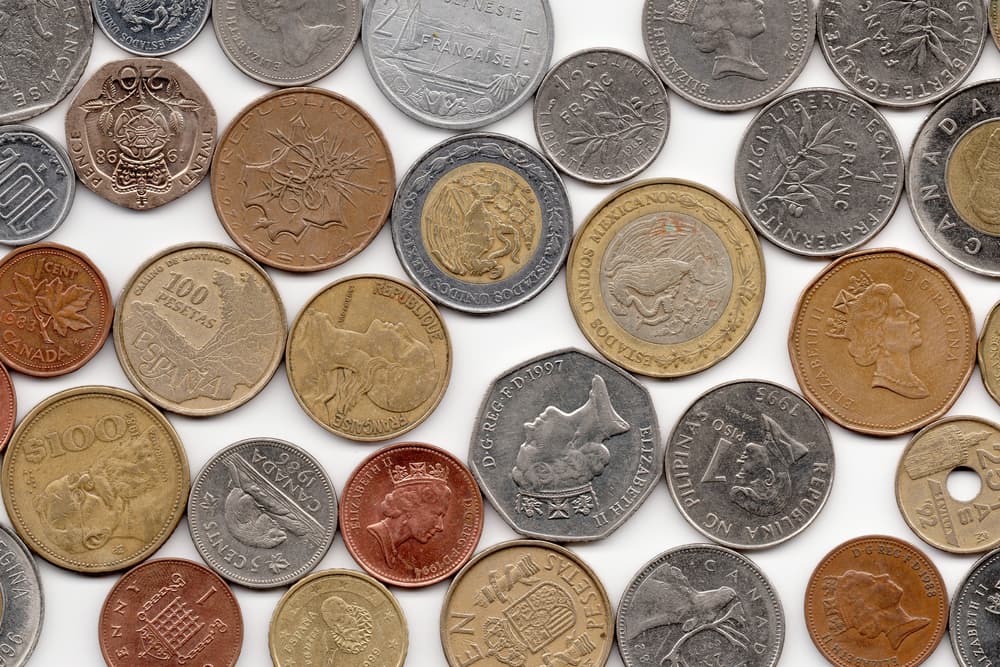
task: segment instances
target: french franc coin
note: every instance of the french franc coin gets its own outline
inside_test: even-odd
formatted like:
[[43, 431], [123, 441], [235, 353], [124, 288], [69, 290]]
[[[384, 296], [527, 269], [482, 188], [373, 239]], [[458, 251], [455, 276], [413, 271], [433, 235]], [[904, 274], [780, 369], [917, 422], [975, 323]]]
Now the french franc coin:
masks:
[[33, 127], [22, 125], [0, 126], [0, 192], [4, 193], [0, 203], [0, 242], [9, 245], [20, 245], [37, 242], [53, 232], [66, 218], [74, 200], [76, 177], [65, 149], [53, 138]]
[[984, 556], [972, 566], [953, 594], [949, 615], [949, 633], [952, 646], [959, 667], [981, 667], [1000, 664], [1000, 591], [995, 584], [1000, 578], [1000, 549]]
[[35, 648], [41, 631], [45, 605], [40, 579], [35, 560], [21, 540], [5, 526], [0, 525], [0, 562], [4, 563], [0, 571], [0, 599], [2, 603], [2, 616], [0, 620], [0, 637], [3, 637], [3, 664], [7, 667], [21, 667], [27, 664]]
[[161, 0], [157, 2], [137, 3], [120, 0], [92, 0], [95, 21], [107, 37], [115, 44], [126, 51], [141, 56], [162, 56], [179, 50], [195, 39], [206, 23], [212, 6], [211, 0]]

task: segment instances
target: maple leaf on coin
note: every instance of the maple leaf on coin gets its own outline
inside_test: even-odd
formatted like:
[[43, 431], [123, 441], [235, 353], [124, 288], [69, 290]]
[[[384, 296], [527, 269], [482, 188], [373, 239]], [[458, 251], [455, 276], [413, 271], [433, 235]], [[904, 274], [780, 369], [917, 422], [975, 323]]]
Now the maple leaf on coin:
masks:
[[35, 298], [38, 305], [38, 310], [49, 318], [49, 322], [61, 336], [65, 336], [69, 330], [77, 331], [86, 329], [93, 326], [93, 322], [82, 312], [87, 306], [94, 291], [75, 284], [65, 286], [59, 278], [41, 282], [39, 292]]

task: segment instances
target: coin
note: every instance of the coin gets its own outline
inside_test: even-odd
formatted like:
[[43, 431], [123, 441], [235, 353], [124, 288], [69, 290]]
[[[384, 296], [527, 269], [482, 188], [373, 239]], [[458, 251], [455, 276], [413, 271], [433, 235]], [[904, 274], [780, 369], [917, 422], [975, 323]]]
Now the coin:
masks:
[[938, 267], [917, 256], [898, 249], [872, 249], [849, 254], [828, 265], [806, 288], [800, 296], [787, 341], [793, 369], [804, 395], [823, 414], [845, 428], [870, 435], [887, 436], [911, 432], [935, 420], [949, 409], [969, 380], [975, 361], [975, 325], [969, 306], [950, 278]]
[[[16, 393], [8, 371], [4, 366], [0, 363], [0, 452], [5, 448], [13, 432], [16, 420]], [[0, 604], [0, 613], [2, 613], [2, 604]]]
[[920, 551], [908, 543], [891, 536], [864, 536], [847, 541], [828, 553], [816, 567], [807, 585], [805, 600], [805, 618], [808, 631], [819, 652], [836, 667], [854, 667], [860, 664], [881, 664], [914, 667], [924, 662], [939, 644], [945, 631], [948, 614], [948, 602], [944, 582], [934, 564]]
[[60, 144], [40, 130], [24, 125], [0, 126], [0, 192], [4, 193], [0, 206], [0, 244], [21, 245], [36, 242], [53, 232], [65, 219], [73, 203], [76, 179], [68, 156]]
[[764, 265], [758, 238], [738, 208], [712, 190], [695, 183], [674, 179], [656, 179], [630, 184], [611, 194], [592, 211], [577, 233], [569, 255], [566, 281], [570, 305], [578, 325], [591, 344], [605, 357], [628, 370], [652, 377], [676, 377], [704, 370], [731, 354], [749, 333], [761, 309], [764, 293]]
[[811, 256], [837, 256], [859, 247], [876, 235], [887, 223], [896, 209], [903, 190], [904, 163], [899, 142], [884, 116], [873, 107], [852, 94], [828, 88], [808, 88], [787, 93], [762, 109], [746, 129], [736, 161], [736, 190], [740, 204], [756, 231], [780, 248], [799, 254]]
[[4, 526], [0, 525], [0, 562], [4, 563], [0, 571], [0, 587], [4, 592], [0, 598], [3, 607], [0, 622], [0, 634], [3, 638], [3, 664], [7, 667], [20, 667], [27, 664], [38, 641], [44, 614], [44, 601], [39, 574], [34, 560], [22, 541]]
[[213, 455], [195, 478], [188, 503], [188, 525], [192, 540], [200, 555], [215, 572], [229, 581], [253, 588], [270, 588], [293, 583], [313, 569], [329, 550], [337, 525], [338, 507], [333, 483], [320, 463], [304, 450], [288, 442], [273, 438], [250, 438], [234, 443]]
[[990, 0], [988, 7], [988, 22], [989, 30], [993, 39], [994, 44], [1000, 49], [1000, 0]]
[[656, 73], [644, 62], [627, 52], [609, 48], [591, 48], [568, 55], [549, 70], [539, 87], [533, 105], [533, 118], [536, 136], [544, 153], [564, 173], [589, 183], [604, 184], [619, 182], [635, 176], [651, 164], [659, 154], [665, 142], [669, 126], [669, 105], [666, 89]]
[[785, 0], [770, 2], [759, 0], [645, 0], [642, 21], [643, 38], [649, 59], [660, 76], [672, 90], [691, 102], [713, 110], [732, 111], [751, 108], [775, 98], [796, 78], [805, 65], [815, 40], [816, 18], [812, 5], [808, 0]]
[[566, 189], [551, 163], [524, 142], [500, 134], [476, 133], [455, 136], [429, 149], [414, 164], [401, 181], [392, 210], [392, 235], [396, 253], [410, 278], [435, 301], [458, 310], [475, 313], [492, 313], [512, 308], [531, 299], [549, 285], [563, 265], [572, 235], [572, 215]]
[[1000, 659], [999, 626], [997, 618], [1000, 613], [1000, 598], [995, 584], [1000, 578], [1000, 551], [995, 551], [984, 556], [974, 564], [954, 593], [949, 616], [950, 637], [953, 650], [959, 667], [977, 667], [994, 664]]
[[77, 176], [84, 185], [108, 201], [136, 210], [156, 209], [193, 189], [207, 174], [216, 142], [216, 113], [204, 92], [178, 64], [158, 58], [134, 58], [106, 63], [83, 85], [67, 112], [65, 127], [69, 150]]
[[440, 634], [447, 665], [455, 667], [477, 663], [491, 667], [514, 664], [552, 664], [605, 666], [613, 644], [613, 616], [610, 602], [602, 583], [588, 565], [570, 550], [545, 541], [513, 540], [495, 545], [481, 552], [460, 571], [448, 588], [441, 611]]
[[750, 559], [726, 548], [705, 544], [692, 544], [667, 550], [644, 565], [630, 581], [619, 603], [616, 622], [619, 649], [626, 667], [645, 665], [685, 665], [706, 664], [772, 667], [778, 663], [785, 637], [785, 624], [782, 606], [770, 581]]
[[538, 86], [550, 63], [553, 41], [553, 22], [548, 0], [510, 0], [506, 2], [456, 2], [452, 0], [424, 0], [404, 5], [394, 0], [372, 0], [366, 4], [362, 27], [362, 49], [372, 78], [385, 96], [403, 112], [423, 123], [452, 130], [472, 129], [492, 123], [510, 114], [530, 98]]
[[135, 394], [111, 387], [87, 386], [60, 391], [41, 402], [22, 419], [4, 455], [1, 485], [4, 504], [16, 531], [33, 551], [57, 566], [79, 572], [98, 573], [124, 569], [147, 558], [165, 542], [181, 519], [190, 486], [186, 452], [172, 426], [153, 406]]
[[98, 633], [102, 654], [108, 667], [144, 667], [193, 664], [217, 667], [233, 667], [241, 651], [243, 636], [243, 621], [239, 606], [232, 592], [222, 579], [202, 565], [185, 559], [171, 558], [149, 561], [130, 570], [115, 583], [104, 602], [99, 620]]
[[978, 342], [977, 351], [977, 361], [984, 386], [993, 399], [1000, 404], [1000, 301], [992, 307], [983, 325]]
[[211, 7], [211, 0], [163, 0], [147, 3], [129, 3], [118, 0], [92, 0], [94, 17], [98, 25], [107, 37], [120, 48], [140, 56], [162, 56], [179, 50], [194, 40], [206, 23]]
[[269, 93], [244, 108], [225, 131], [213, 161], [211, 184], [215, 209], [225, 230], [242, 249], [263, 264], [290, 271], [315, 271], [330, 268], [350, 259], [374, 239], [389, 215], [394, 193], [395, 173], [390, 149], [379, 127], [361, 108], [343, 96], [316, 88], [294, 88]]
[[279, 294], [267, 274], [247, 256], [220, 244], [198, 243], [170, 247], [145, 262], [129, 280], [119, 299], [114, 328], [115, 348], [124, 373], [140, 393], [163, 409], [190, 416], [209, 416], [229, 411], [252, 399], [271, 379], [283, 357], [286, 334], [286, 317]]
[[421, 423], [437, 407], [447, 387], [451, 371], [451, 344], [445, 325], [433, 304], [422, 294], [406, 284], [386, 276], [366, 275], [346, 278], [326, 286], [305, 305], [293, 323], [287, 341], [286, 370], [293, 393], [304, 411], [323, 428], [345, 438], [365, 442], [384, 440], [404, 434]]
[[331, 569], [312, 574], [296, 584], [283, 595], [272, 615], [268, 637], [269, 648], [274, 667], [293, 667], [312, 664], [314, 656], [322, 656], [328, 663], [346, 667], [403, 667], [408, 647], [408, 632], [405, 616], [394, 596], [378, 581], [360, 572], [343, 569]]
[[108, 337], [114, 312], [109, 288], [103, 275], [87, 256], [75, 249], [55, 244], [46, 243], [21, 247], [7, 254], [0, 263], [0, 359], [13, 370], [40, 377], [49, 377], [69, 373], [83, 366], [98, 352]]
[[778, 384], [760, 380], [738, 380], [714, 387], [697, 398], [680, 417], [666, 446], [665, 473], [672, 499], [687, 521], [704, 536], [729, 547], [747, 549], [773, 546], [796, 536], [813, 522], [830, 495], [834, 474], [834, 454], [829, 431], [820, 414], [799, 395]]

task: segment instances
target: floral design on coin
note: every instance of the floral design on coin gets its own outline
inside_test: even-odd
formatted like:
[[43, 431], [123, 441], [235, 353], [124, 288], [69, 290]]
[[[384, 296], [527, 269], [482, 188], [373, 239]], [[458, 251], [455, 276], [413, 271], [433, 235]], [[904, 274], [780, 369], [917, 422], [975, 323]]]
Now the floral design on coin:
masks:
[[1000, 655], [1000, 591], [996, 590], [995, 584], [1000, 578], [1000, 552], [992, 552], [974, 564], [954, 593], [949, 616], [949, 633], [953, 650], [959, 667], [974, 667], [995, 662]]
[[9, 667], [22, 667], [28, 663], [36, 646], [41, 630], [44, 613], [44, 598], [40, 579], [35, 560], [22, 541], [5, 527], [0, 525], [0, 558], [5, 564], [0, 571], [0, 603], [4, 607], [0, 621], [0, 636], [7, 637], [4, 661]]
[[211, 8], [211, 0], [92, 0], [94, 17], [98, 25], [108, 38], [122, 49], [141, 56], [162, 56], [179, 50], [195, 39], [205, 25]]
[[0, 126], [0, 192], [5, 193], [0, 202], [0, 243], [19, 245], [36, 242], [53, 232], [66, 218], [74, 199], [76, 179], [68, 155], [58, 142], [35, 128], [22, 125]]

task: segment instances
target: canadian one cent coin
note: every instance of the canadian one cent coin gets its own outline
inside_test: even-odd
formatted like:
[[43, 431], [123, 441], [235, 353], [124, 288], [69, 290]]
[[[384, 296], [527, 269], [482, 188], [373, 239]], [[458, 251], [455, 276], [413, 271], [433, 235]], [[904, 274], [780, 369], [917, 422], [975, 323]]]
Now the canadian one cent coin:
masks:
[[343, 569], [330, 569], [312, 574], [297, 583], [282, 596], [271, 618], [268, 640], [273, 667], [297, 667], [314, 664], [318, 655], [329, 664], [348, 667], [403, 667], [408, 649], [408, 630], [405, 616], [394, 596], [380, 583], [364, 573]]
[[240, 406], [261, 391], [274, 374], [284, 355], [286, 320], [281, 298], [266, 272], [244, 254], [221, 245], [200, 243], [170, 247], [148, 260], [134, 274], [122, 292], [115, 315], [114, 338], [117, 355], [126, 376], [143, 395], [161, 408], [189, 416], [207, 416], [222, 413]]
[[951, 602], [949, 617], [949, 633], [952, 646], [959, 667], [979, 667], [997, 664], [1000, 659], [1000, 590], [995, 586], [1000, 577], [1000, 551], [995, 551], [981, 558], [969, 571], [955, 592]]
[[474, 314], [503, 311], [528, 301], [548, 286], [562, 267], [572, 238], [572, 212], [563, 182], [549, 161], [522, 141], [499, 134], [475, 133], [458, 135], [429, 149], [409, 170], [399, 185], [392, 211], [392, 235], [396, 252], [409, 277], [437, 303]]
[[162, 56], [179, 50], [195, 39], [205, 25], [211, 9], [211, 0], [163, 0], [147, 3], [132, 3], [119, 0], [92, 0], [94, 17], [100, 28], [111, 41], [124, 50], [140, 56]]
[[239, 606], [231, 590], [221, 578], [203, 565], [185, 559], [171, 558], [149, 561], [130, 570], [115, 583], [104, 602], [99, 619], [98, 632], [102, 654], [108, 667], [160, 667], [164, 665], [203, 665], [215, 667], [234, 667], [241, 651], [243, 638], [243, 621]]
[[58, 392], [41, 402], [22, 419], [4, 455], [0, 485], [6, 510], [17, 532], [36, 553], [57, 566], [84, 573], [101, 573], [124, 569], [149, 557], [170, 536], [183, 514], [190, 482], [185, 450], [172, 426], [151, 404], [135, 394], [111, 387], [84, 386]]
[[136, 210], [151, 209], [165, 204], [190, 191], [207, 175], [216, 141], [216, 114], [206, 95], [190, 76], [174, 62], [158, 58], [134, 58], [106, 63], [83, 85], [68, 110], [65, 125], [70, 155], [79, 180], [95, 193], [113, 203]]
[[566, 282], [571, 309], [580, 329], [593, 346], [608, 359], [632, 372], [655, 377], [677, 377], [704, 370], [731, 354], [747, 336], [757, 318], [763, 302], [765, 277], [763, 258], [757, 236], [738, 208], [714, 191], [696, 183], [673, 179], [656, 179], [630, 184], [613, 193], [594, 209], [578, 231], [568, 257]]
[[975, 363], [976, 345], [974, 320], [967, 302], [944, 271], [919, 257], [898, 249], [873, 249], [848, 254], [826, 267], [802, 292], [792, 321], [788, 344], [793, 369], [804, 394], [824, 415], [846, 428], [871, 435], [888, 436], [910, 432], [932, 422], [947, 411], [967, 383]]
[[350, 259], [372, 241], [387, 220], [393, 199], [395, 175], [391, 151], [379, 127], [358, 105], [337, 94], [316, 88], [296, 88], [272, 92], [246, 106], [225, 131], [213, 161], [211, 180], [213, 201], [221, 223], [233, 240], [257, 261], [287, 271], [315, 271], [330, 268]]
[[[16, 419], [16, 393], [7, 368], [0, 364], [0, 453], [4, 450], [14, 430]], [[0, 613], [2, 613], [2, 604], [0, 604]]]
[[452, 358], [450, 338], [437, 309], [423, 294], [407, 284], [386, 276], [362, 275], [334, 282], [317, 293], [303, 308], [292, 325], [287, 341], [286, 370], [293, 393], [304, 411], [323, 428], [342, 437], [363, 442], [379, 441], [399, 436], [420, 424], [438, 406], [450, 379]]
[[977, 359], [982, 381], [987, 391], [994, 400], [1000, 403], [1000, 301], [993, 306], [984, 323], [979, 338], [977, 348]]
[[889, 664], [901, 667], [915, 667], [927, 659], [943, 638], [948, 618], [948, 603], [945, 585], [934, 563], [909, 543], [890, 536], [864, 536], [847, 541], [828, 553], [817, 566], [808, 582], [805, 598], [805, 618], [808, 631], [818, 650], [832, 664], [838, 667], [854, 667], [860, 664]]
[[555, 664], [604, 666], [611, 651], [614, 631], [611, 605], [602, 583], [588, 565], [570, 550], [545, 541], [514, 540], [501, 543], [482, 551], [459, 572], [448, 589], [441, 611], [440, 632], [444, 654], [449, 667], [459, 667], [476, 663], [489, 667], [535, 664]]
[[9, 368], [34, 376], [47, 377], [65, 374], [83, 366], [99, 351], [109, 335], [114, 312], [110, 291], [104, 276], [88, 257], [78, 250], [56, 244], [46, 243], [21, 247], [7, 254], [0, 263], [0, 358]]
[[4, 192], [0, 204], [0, 244], [21, 245], [38, 241], [54, 231], [65, 220], [74, 200], [76, 178], [69, 158], [64, 148], [55, 140], [41, 131], [26, 125], [0, 126], [0, 192]]
[[670, 549], [645, 564], [630, 581], [618, 606], [616, 625], [618, 646], [626, 666], [715, 664], [751, 667], [772, 667], [777, 664], [784, 644], [785, 624], [781, 603], [770, 581], [750, 559], [726, 548], [705, 544], [693, 544]]
[[888, 223], [900, 200], [904, 179], [904, 162], [899, 142], [884, 116], [865, 101], [849, 93], [827, 88], [808, 88], [787, 93], [763, 108], [747, 127], [736, 160], [736, 191], [741, 206], [758, 232], [779, 247], [798, 254], [812, 256], [837, 256], [864, 245]]
[[834, 472], [834, 453], [827, 424], [811, 405], [799, 395], [778, 384], [760, 380], [740, 380], [714, 387], [695, 400], [680, 418], [666, 445], [665, 473], [669, 489], [677, 507], [692, 526], [708, 538], [732, 548], [747, 549], [772, 546], [792, 538], [810, 525], [824, 506], [832, 487]]
[[37, 643], [41, 631], [45, 604], [39, 575], [34, 559], [22, 541], [5, 526], [0, 525], [0, 562], [4, 563], [0, 571], [0, 602], [2, 609], [0, 616], [0, 636], [4, 637], [4, 665], [11, 667], [21, 667], [27, 664]]

